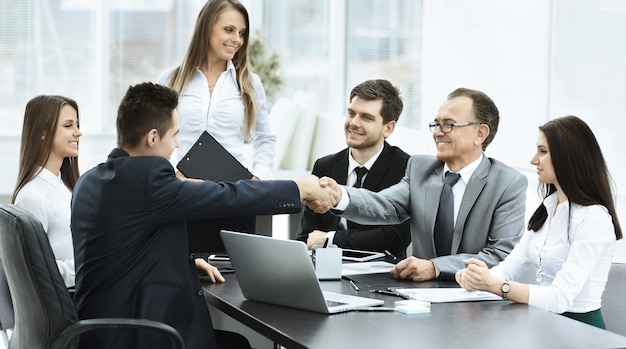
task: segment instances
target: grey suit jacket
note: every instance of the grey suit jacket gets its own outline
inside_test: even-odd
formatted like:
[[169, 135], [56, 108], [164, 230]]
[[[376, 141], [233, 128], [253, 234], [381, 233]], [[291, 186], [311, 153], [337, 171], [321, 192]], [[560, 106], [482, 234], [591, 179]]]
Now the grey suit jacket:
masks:
[[344, 212], [334, 212], [360, 224], [372, 224], [379, 223], [396, 224], [410, 218], [413, 255], [419, 258], [432, 260], [440, 272], [439, 278], [447, 279], [453, 278], [456, 271], [465, 267], [463, 259], [474, 257], [483, 261], [490, 267], [496, 265], [506, 257], [518, 242], [524, 230], [525, 194], [527, 187], [527, 180], [525, 176], [499, 161], [483, 156], [481, 162], [467, 184], [456, 221], [451, 249], [451, 256], [436, 256], [433, 233], [443, 182], [443, 162], [432, 156], [415, 155], [408, 160], [406, 176], [397, 184], [377, 193], [362, 189], [345, 187], [351, 202]]

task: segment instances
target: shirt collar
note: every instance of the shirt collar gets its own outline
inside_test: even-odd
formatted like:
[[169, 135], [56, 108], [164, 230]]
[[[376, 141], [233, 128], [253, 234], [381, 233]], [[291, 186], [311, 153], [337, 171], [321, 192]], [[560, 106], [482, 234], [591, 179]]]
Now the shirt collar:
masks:
[[55, 186], [62, 182], [60, 175], [58, 176], [53, 173], [47, 169], [42, 167], [39, 167], [39, 171], [37, 175], [39, 177], [45, 181]]
[[349, 147], [348, 156], [348, 174], [352, 172], [356, 167], [365, 167], [369, 171], [380, 155], [381, 154], [384, 147], [384, 143], [379, 150], [365, 163], [362, 165], [357, 162], [353, 157], [351, 154], [350, 148]]
[[232, 78], [233, 82], [238, 86], [237, 78], [236, 73], [235, 67], [233, 62], [231, 61], [233, 60], [228, 60], [227, 63], [226, 71], [229, 77]]
[[[558, 194], [559, 193], [555, 192], [546, 197], [543, 201], [543, 203], [546, 208], [549, 215], [552, 216], [555, 211], [555, 208], [558, 204]], [[565, 201], [562, 206], [563, 207], [569, 207], [569, 201]]]
[[[238, 86], [236, 72], [234, 64], [231, 59], [227, 61], [226, 71], [227, 73], [236, 85]], [[197, 74], [202, 74], [200, 67], [196, 67], [196, 70]]]
[[[471, 177], [480, 164], [484, 156], [484, 154], [457, 172], [461, 175], [461, 179], [463, 179], [464, 183], [468, 183]], [[445, 180], [445, 174], [447, 171], [451, 171], [447, 164], [445, 162], [444, 164], [444, 168], [442, 174], [442, 175]]]

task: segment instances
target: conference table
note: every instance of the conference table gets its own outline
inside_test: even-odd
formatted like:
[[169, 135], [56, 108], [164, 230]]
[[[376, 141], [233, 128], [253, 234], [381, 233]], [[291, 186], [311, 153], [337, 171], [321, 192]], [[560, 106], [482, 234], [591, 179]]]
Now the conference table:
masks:
[[[621, 336], [535, 307], [503, 300], [441, 303], [432, 303], [430, 313], [408, 315], [398, 312], [350, 312], [328, 315], [258, 302], [246, 300], [241, 291], [235, 274], [225, 274], [226, 282], [222, 284], [213, 284], [205, 278], [201, 281], [207, 303], [274, 342], [276, 347], [297, 348], [493, 348], [501, 349], [528, 348], [626, 348], [626, 337]], [[387, 286], [410, 288], [426, 287], [430, 288], [459, 287], [454, 281], [439, 281], [417, 282], [393, 279], [386, 273], [350, 276], [360, 290], [355, 290], [346, 279], [320, 282], [323, 290], [381, 299], [385, 301], [385, 307], [392, 307], [399, 297], [371, 293], [370, 289], [380, 289]]]

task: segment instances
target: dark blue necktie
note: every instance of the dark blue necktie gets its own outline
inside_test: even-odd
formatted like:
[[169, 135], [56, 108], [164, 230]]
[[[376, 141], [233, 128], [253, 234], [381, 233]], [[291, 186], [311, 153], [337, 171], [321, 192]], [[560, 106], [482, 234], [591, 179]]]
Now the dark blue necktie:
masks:
[[361, 188], [363, 184], [363, 179], [368, 170], [366, 167], [357, 167], [353, 170], [356, 172], [357, 178], [355, 183], [352, 187]]
[[446, 172], [437, 215], [434, 231], [435, 244], [437, 256], [449, 255], [451, 250], [451, 244], [454, 228], [454, 196], [452, 190], [452, 188], [460, 178], [460, 174], [448, 171]]

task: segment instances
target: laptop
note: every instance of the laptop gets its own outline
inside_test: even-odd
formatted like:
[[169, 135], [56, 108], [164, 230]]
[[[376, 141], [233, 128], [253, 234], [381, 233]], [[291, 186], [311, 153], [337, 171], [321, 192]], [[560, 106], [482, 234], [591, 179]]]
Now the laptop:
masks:
[[323, 291], [315, 273], [314, 267], [305, 244], [300, 241], [275, 239], [271, 237], [222, 230], [220, 234], [229, 256], [245, 299], [327, 314], [332, 314], [351, 310], [382, 305], [383, 300]]

